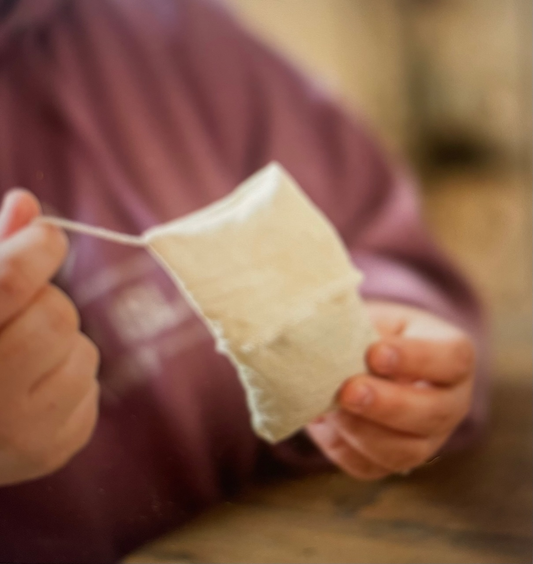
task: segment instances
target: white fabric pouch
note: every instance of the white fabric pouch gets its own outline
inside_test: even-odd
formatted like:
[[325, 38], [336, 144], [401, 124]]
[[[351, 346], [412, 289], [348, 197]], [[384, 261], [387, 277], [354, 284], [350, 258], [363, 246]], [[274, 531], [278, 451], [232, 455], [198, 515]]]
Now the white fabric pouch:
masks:
[[140, 240], [171, 275], [186, 298], [204, 321], [215, 339], [217, 350], [228, 357], [235, 367], [245, 391], [254, 431], [269, 442], [277, 442], [291, 435], [317, 416], [331, 408], [340, 385], [349, 377], [365, 371], [365, 353], [369, 344], [377, 338], [357, 290], [363, 276], [354, 266], [335, 229], [280, 165], [273, 163], [254, 175], [226, 197], [205, 208], [179, 219], [146, 231]]

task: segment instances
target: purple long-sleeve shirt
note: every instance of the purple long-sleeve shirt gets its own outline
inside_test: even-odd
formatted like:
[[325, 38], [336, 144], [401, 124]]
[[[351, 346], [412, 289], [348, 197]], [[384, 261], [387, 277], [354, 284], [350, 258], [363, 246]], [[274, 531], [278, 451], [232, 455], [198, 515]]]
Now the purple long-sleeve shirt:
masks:
[[[133, 234], [206, 205], [230, 192], [239, 182], [273, 159], [283, 164], [335, 225], [366, 277], [363, 290], [365, 297], [393, 300], [426, 308], [468, 330], [482, 347], [480, 315], [477, 303], [467, 285], [432, 243], [420, 219], [417, 197], [410, 177], [387, 158], [367, 132], [278, 57], [243, 31], [217, 3], [198, 0], [22, 0], [0, 4], [5, 13], [0, 23], [0, 195], [13, 186], [27, 186], [51, 211], [73, 219]], [[275, 460], [289, 468], [306, 469], [321, 461], [319, 453], [293, 439], [271, 449], [252, 434], [242, 389], [228, 360], [214, 352], [212, 340], [171, 282], [145, 251], [74, 235], [70, 256], [58, 279], [80, 309], [84, 329], [101, 348], [101, 415], [92, 441], [68, 465], [51, 476], [15, 486], [0, 488], [0, 562], [110, 562], [236, 490], [256, 475], [259, 467]], [[485, 417], [486, 387], [482, 370], [478, 372], [473, 410], [452, 439], [453, 445], [469, 442]]]

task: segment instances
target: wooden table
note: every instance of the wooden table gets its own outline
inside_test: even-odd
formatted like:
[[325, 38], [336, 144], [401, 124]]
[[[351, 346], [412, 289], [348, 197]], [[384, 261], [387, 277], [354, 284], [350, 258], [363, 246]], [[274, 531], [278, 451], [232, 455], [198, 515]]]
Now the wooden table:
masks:
[[380, 483], [358, 483], [336, 472], [251, 490], [236, 501], [218, 507], [181, 529], [131, 555], [125, 562], [129, 564], [149, 563], [299, 563], [379, 563], [383, 564], [452, 563], [530, 563], [533, 557], [532, 524], [532, 397], [531, 373], [511, 374], [495, 383], [491, 431], [487, 440], [469, 454], [455, 455], [419, 470], [405, 478], [393, 478]]

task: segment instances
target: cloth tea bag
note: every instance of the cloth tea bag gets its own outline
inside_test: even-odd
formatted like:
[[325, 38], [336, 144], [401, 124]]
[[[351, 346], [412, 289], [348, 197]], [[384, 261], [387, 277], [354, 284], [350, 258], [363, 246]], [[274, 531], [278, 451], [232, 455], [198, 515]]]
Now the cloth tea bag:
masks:
[[[314, 418], [332, 407], [335, 394], [345, 379], [366, 370], [364, 359], [367, 346], [377, 338], [357, 291], [362, 276], [354, 266], [335, 229], [280, 165], [273, 163], [251, 177], [226, 197], [194, 213], [146, 231], [141, 238], [121, 235], [121, 240], [102, 232], [96, 234], [128, 244], [145, 245], [168, 272], [215, 338], [217, 350], [228, 357], [235, 367], [245, 391], [254, 431], [269, 442], [276, 442], [288, 437]], [[61, 226], [69, 228], [62, 219]]]

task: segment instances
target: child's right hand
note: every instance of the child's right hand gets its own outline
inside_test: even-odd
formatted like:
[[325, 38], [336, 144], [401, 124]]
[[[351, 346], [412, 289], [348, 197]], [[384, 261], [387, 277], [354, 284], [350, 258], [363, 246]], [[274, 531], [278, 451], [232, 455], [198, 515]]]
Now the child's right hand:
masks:
[[99, 387], [96, 377], [99, 359], [98, 349], [79, 329], [79, 316], [74, 304], [60, 289], [49, 282], [64, 261], [69, 243], [63, 232], [56, 227], [31, 222], [40, 212], [38, 203], [30, 193], [20, 190], [13, 190], [8, 194], [0, 211], [0, 485], [12, 484], [46, 475], [61, 467], [88, 442], [97, 420]]

